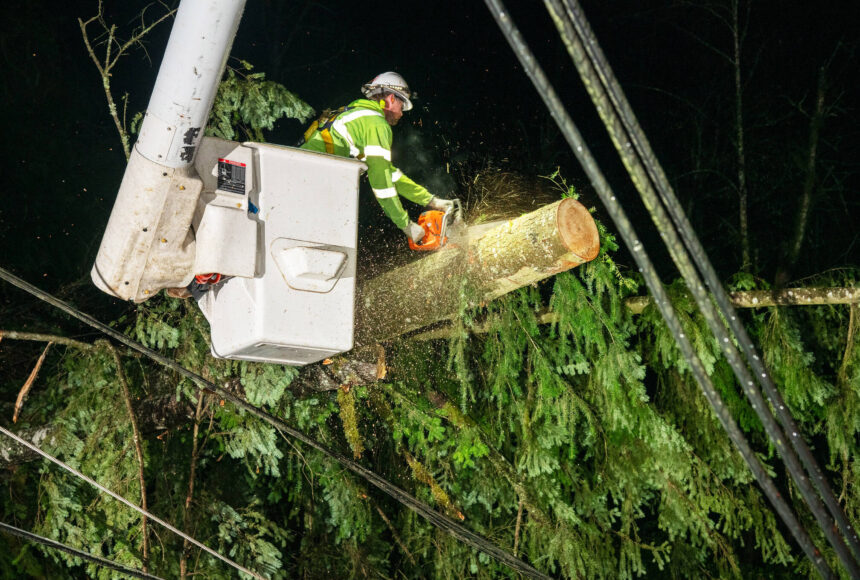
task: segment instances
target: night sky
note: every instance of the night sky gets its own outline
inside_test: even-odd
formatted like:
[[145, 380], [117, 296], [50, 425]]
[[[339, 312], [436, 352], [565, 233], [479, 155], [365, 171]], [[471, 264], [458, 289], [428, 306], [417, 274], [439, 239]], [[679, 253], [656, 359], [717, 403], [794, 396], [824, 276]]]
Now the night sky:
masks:
[[[460, 178], [490, 165], [536, 177], [559, 168], [580, 190], [587, 206], [600, 204], [483, 2], [281, 2], [249, 0], [232, 52], [299, 95], [316, 109], [340, 106], [359, 96], [359, 87], [381, 71], [397, 70], [417, 93], [415, 108], [395, 130], [395, 163], [439, 196], [457, 196]], [[3, 266], [48, 289], [87, 278], [122, 175], [124, 159], [95, 68], [86, 53], [76, 19], [95, 14], [96, 0], [59, 3], [12, 0], [2, 34], [3, 186], [6, 202], [0, 208], [0, 254]], [[762, 277], [772, 275], [780, 238], [788, 236], [802, 182], [811, 108], [820, 67], [826, 66], [829, 115], [825, 120], [820, 151], [822, 170], [804, 263], [797, 276], [859, 261], [857, 175], [860, 171], [857, 73], [860, 3], [850, 0], [814, 3], [790, 1], [740, 2], [745, 35], [742, 51], [754, 245]], [[731, 52], [731, 33], [721, 18], [728, 14], [729, 0], [691, 6], [683, 2], [622, 0], [611, 2], [584, 2], [583, 7], [661, 162], [723, 275], [737, 269], [737, 198], [730, 186], [734, 176], [732, 67], [720, 54]], [[641, 231], [651, 229], [541, 1], [508, 2], [512, 14]], [[128, 92], [128, 118], [145, 108], [170, 27], [163, 25], [118, 66], [112, 79], [116, 99]], [[108, 17], [126, 37], [141, 3], [106, 2]], [[271, 142], [294, 145], [304, 127], [293, 120], [281, 122], [268, 137]], [[362, 219], [378, 221], [369, 206]], [[656, 247], [652, 252], [659, 261], [666, 258]]]

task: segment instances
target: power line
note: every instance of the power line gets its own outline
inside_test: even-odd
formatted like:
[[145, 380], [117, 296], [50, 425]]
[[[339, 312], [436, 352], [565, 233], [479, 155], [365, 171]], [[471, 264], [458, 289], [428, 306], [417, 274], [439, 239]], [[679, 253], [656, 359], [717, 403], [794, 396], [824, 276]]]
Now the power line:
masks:
[[[675, 259], [689, 272], [688, 284], [707, 322], [725, 351], [727, 358], [760, 420], [782, 455], [792, 476], [824, 533], [846, 567], [856, 577], [860, 572], [832, 525], [835, 520], [855, 558], [860, 559], [860, 542], [805, 441], [796, 423], [739, 318], [692, 226], [689, 222], [626, 97], [599, 45], [577, 0], [564, 0], [564, 10], [560, 0], [544, 0], [581, 76], [589, 81], [585, 83], [628, 170], [641, 178], [633, 180], [648, 205], [654, 207], [652, 215], [659, 228], [671, 237], [676, 232], [663, 214], [658, 213], [662, 207], [656, 199], [653, 184], [689, 253], [682, 252]], [[691, 254], [716, 302], [719, 313], [708, 298], [690, 261]], [[804, 467], [832, 516], [829, 521], [804, 473]], [[776, 425], [771, 408], [765, 402], [755, 383], [761, 384], [786, 433]], [[729, 336], [720, 318], [728, 324], [733, 336]], [[740, 357], [734, 341], [740, 344], [744, 357]], [[791, 443], [792, 448], [785, 448], [785, 440]], [[750, 366], [755, 373], [750, 374], [746, 365]], [[624, 143], [631, 143], [633, 147], [625, 147]], [[668, 238], [667, 245], [675, 245]]]
[[125, 498], [108, 489], [89, 477], [41, 449], [37, 446], [0, 426], [0, 432], [52, 462], [106, 494], [129, 507], [135, 511], [157, 523], [210, 554], [237, 569], [259, 579], [264, 580], [263, 576], [244, 567], [186, 534], [160, 518], [134, 504]]
[[623, 209], [613, 193], [584, 140], [512, 20], [510, 14], [499, 0], [484, 0], [519, 60], [587, 174], [640, 269], [658, 308], [698, 383], [723, 427], [748, 465], [762, 489], [806, 555], [825, 578], [833, 578], [833, 573], [801, 524], [750, 447], [744, 433], [740, 430], [706, 372], [683, 329], [652, 263]]
[[[326, 447], [314, 439], [260, 408], [253, 405], [159, 353], [142, 345], [96, 319], [32, 285], [0, 267], [0, 278], [34, 296], [50, 304], [123, 344], [139, 352], [190, 380], [201, 390], [212, 391], [241, 408], [341, 464], [431, 523], [471, 547], [483, 552], [528, 577], [549, 580], [549, 577], [515, 556], [493, 544], [490, 540], [472, 531], [453, 519], [436, 511], [410, 494], [369, 469]], [[1, 431], [19, 440], [16, 436], [0, 427]], [[139, 513], [140, 508], [122, 499]], [[27, 442], [20, 440], [26, 446], [32, 446]], [[154, 516], [148, 516], [160, 523]], [[37, 450], [44, 456], [44, 452]]]
[[110, 560], [100, 557], [56, 541], [16, 527], [0, 521], [0, 530], [4, 531], [12, 535], [20, 537], [30, 541], [38, 543], [94, 563], [100, 566], [121, 572], [131, 577], [149, 580], [164, 580], [160, 577], [151, 575], [142, 571], [128, 568]]

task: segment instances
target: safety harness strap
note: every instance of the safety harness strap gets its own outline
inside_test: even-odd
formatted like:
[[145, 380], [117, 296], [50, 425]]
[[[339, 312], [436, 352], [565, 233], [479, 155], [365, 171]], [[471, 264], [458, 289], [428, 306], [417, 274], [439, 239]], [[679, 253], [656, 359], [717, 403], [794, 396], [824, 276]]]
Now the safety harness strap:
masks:
[[335, 110], [329, 109], [325, 109], [319, 118], [311, 124], [304, 134], [304, 141], [308, 143], [314, 132], [319, 131], [325, 145], [325, 149], [328, 154], [334, 154], [334, 142], [330, 130], [335, 119], [342, 113], [353, 108], [346, 105]]

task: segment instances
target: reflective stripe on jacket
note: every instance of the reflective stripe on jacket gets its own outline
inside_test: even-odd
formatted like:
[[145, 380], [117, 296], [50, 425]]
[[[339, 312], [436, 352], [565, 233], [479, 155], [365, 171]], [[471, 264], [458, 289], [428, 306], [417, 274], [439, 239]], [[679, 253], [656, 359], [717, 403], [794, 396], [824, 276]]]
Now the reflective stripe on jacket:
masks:
[[[331, 125], [330, 132], [335, 155], [358, 158], [364, 161], [368, 167], [368, 179], [375, 196], [385, 213], [398, 228], [405, 228], [409, 221], [408, 213], [403, 209], [398, 196], [402, 196], [411, 201], [422, 206], [427, 205], [433, 196], [428, 190], [413, 181], [392, 165], [391, 158], [392, 131], [385, 119], [383, 109], [378, 102], [365, 99], [360, 99], [350, 103], [347, 110], [337, 116]], [[316, 130], [301, 148], [326, 153], [326, 144], [319, 130]]]

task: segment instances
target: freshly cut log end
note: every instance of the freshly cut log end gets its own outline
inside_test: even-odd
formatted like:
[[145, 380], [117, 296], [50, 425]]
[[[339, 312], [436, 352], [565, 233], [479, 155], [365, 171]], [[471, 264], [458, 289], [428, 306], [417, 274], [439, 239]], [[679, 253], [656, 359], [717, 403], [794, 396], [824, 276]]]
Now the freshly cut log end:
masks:
[[562, 201], [558, 208], [557, 217], [557, 226], [560, 237], [567, 248], [585, 263], [597, 257], [600, 247], [598, 229], [587, 208], [577, 201], [569, 198]]

